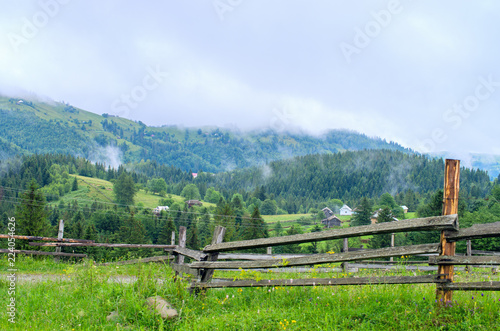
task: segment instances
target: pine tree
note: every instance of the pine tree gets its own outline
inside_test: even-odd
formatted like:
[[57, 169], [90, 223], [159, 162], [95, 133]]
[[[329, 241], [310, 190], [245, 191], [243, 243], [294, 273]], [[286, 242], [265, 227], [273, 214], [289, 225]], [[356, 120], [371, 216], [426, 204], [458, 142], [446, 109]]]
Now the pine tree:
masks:
[[196, 250], [200, 250], [200, 245], [198, 229], [196, 220], [190, 224], [190, 225], [187, 229], [186, 247]]
[[[391, 234], [378, 234], [380, 235], [375, 235], [371, 238], [370, 243], [370, 247], [373, 248], [380, 248], [389, 247], [391, 242]], [[382, 208], [378, 213], [377, 223], [393, 222], [393, 216], [390, 208], [386, 206], [386, 207]]]
[[77, 191], [78, 189], [78, 184], [77, 177], [75, 177], [73, 182], [72, 185], [72, 189], [70, 190], [74, 191]]
[[115, 200], [118, 204], [127, 205], [134, 205], [134, 198], [137, 190], [134, 182], [131, 176], [127, 174], [123, 171], [115, 182], [113, 187], [114, 197], [115, 195]]
[[247, 226], [242, 228], [242, 238], [245, 240], [256, 239], [261, 238], [265, 238], [269, 237], [266, 224], [260, 214], [259, 209], [256, 205], [255, 207]]
[[[170, 245], [171, 243], [172, 232], [176, 232], [176, 230], [173, 219], [171, 218], [167, 218], [169, 219], [162, 219], [161, 223], [161, 227], [158, 239], [158, 244]], [[177, 233], [176, 236], [177, 238]]]
[[353, 226], [370, 225], [371, 223], [372, 210], [372, 206], [369, 200], [365, 197], [363, 197], [354, 215], [351, 224], [351, 226]]
[[[47, 236], [49, 233], [51, 228], [47, 216], [45, 209], [44, 210], [46, 202], [45, 198], [39, 189], [35, 180], [31, 180], [28, 190], [21, 195], [21, 204], [16, 209], [16, 221], [18, 225], [17, 234], [29, 236]], [[21, 247], [26, 247], [29, 245], [24, 241], [19, 241]]]

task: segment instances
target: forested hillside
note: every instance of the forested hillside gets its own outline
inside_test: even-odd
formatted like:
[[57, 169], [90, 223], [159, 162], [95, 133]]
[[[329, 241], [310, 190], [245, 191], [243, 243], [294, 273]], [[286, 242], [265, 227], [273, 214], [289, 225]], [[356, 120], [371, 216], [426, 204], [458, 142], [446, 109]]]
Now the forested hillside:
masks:
[[278, 133], [270, 130], [243, 133], [217, 128], [181, 128], [174, 126], [150, 127], [141, 122], [136, 122], [106, 114], [98, 115], [61, 103], [47, 103], [0, 97], [0, 157], [4, 158], [13, 155], [13, 149], [18, 148], [15, 152], [32, 153], [64, 153], [87, 158], [95, 162], [115, 165], [151, 160], [162, 164], [171, 165], [184, 170], [218, 172], [264, 164], [274, 160], [285, 159], [301, 155], [327, 153], [349, 150], [376, 149], [407, 150], [397, 144], [377, 138], [371, 138], [358, 133], [340, 130], [332, 131], [317, 137], [304, 134]]
[[[386, 192], [396, 196], [416, 193], [423, 196], [442, 188], [444, 162], [440, 159], [431, 159], [425, 156], [386, 150], [367, 150], [363, 151], [317, 155], [307, 155], [288, 160], [274, 161], [265, 166], [242, 169], [215, 175], [203, 174], [195, 180], [209, 186], [229, 190], [262, 191], [282, 202], [283, 208], [292, 213], [298, 212], [301, 205], [305, 207], [314, 202], [340, 199], [354, 205], [363, 197], [375, 198]], [[464, 196], [483, 197], [488, 194], [491, 187], [489, 176], [485, 171], [463, 168], [461, 176], [461, 192]]]

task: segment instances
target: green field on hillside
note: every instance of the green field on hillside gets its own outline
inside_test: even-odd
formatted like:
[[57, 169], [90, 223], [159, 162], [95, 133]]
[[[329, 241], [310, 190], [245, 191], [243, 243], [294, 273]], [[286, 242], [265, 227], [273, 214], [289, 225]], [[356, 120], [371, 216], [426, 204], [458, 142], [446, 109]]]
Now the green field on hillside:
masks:
[[[60, 201], [52, 201], [50, 205], [58, 205], [61, 200], [64, 204], [75, 200], [78, 201], [79, 205], [90, 205], [95, 201], [103, 203], [114, 203], [113, 188], [113, 184], [110, 182], [102, 179], [80, 176], [77, 175], [79, 190], [67, 194], [60, 198]], [[144, 207], [153, 209], [160, 205], [159, 201], [164, 198], [156, 194], [147, 193], [143, 190], [139, 190], [136, 195], [135, 200], [135, 205], [142, 203]], [[184, 203], [185, 198], [177, 195], [169, 194], [169, 195], [175, 202]], [[216, 205], [206, 202], [202, 202], [203, 207], [211, 207]]]

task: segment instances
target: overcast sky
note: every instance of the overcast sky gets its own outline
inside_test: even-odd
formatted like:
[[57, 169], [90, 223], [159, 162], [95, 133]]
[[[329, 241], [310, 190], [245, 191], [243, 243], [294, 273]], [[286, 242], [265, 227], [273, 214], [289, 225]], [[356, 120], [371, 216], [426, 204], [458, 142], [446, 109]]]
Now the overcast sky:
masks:
[[458, 157], [463, 153], [472, 152], [500, 154], [499, 136], [500, 66], [500, 1], [440, 1], [240, 0], [151, 0], [147, 1], [117, 0], [56, 0], [24, 1], [0, 0], [0, 91], [8, 94], [18, 90], [26, 90], [100, 114], [108, 113], [142, 121], [149, 125], [219, 126], [243, 129], [263, 128], [303, 130], [309, 133], [321, 133], [328, 129], [345, 128], [395, 141], [405, 146], [425, 152], [450, 151]]

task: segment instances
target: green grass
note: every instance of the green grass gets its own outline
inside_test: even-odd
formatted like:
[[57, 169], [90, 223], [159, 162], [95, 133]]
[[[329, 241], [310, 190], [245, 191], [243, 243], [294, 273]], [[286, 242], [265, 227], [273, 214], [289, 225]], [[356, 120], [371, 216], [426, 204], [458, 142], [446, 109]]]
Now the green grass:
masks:
[[[7, 321], [6, 309], [0, 310], [0, 329], [5, 330], [185, 330], [389, 330], [497, 330], [500, 316], [500, 294], [496, 292], [455, 292], [451, 307], [441, 308], [435, 301], [435, 286], [430, 284], [324, 287], [289, 287], [214, 289], [196, 296], [189, 294], [186, 281], [174, 283], [172, 270], [165, 264], [155, 264], [127, 266], [94, 267], [91, 263], [70, 264], [66, 263], [55, 264], [51, 259], [35, 259], [19, 256], [15, 266], [21, 271], [31, 273], [51, 273], [60, 277], [36, 282], [17, 282], [16, 289], [17, 324], [13, 325]], [[318, 274], [314, 270], [309, 274], [299, 274], [216, 272], [217, 277], [240, 278], [254, 277], [271, 278], [306, 278], [351, 277], [355, 275], [338, 273]], [[145, 304], [145, 298], [155, 295], [161, 295], [178, 310], [180, 318], [174, 321], [163, 321], [152, 313]], [[483, 269], [474, 269], [472, 275], [457, 272], [456, 281], [477, 281], [500, 276], [492, 276]], [[7, 260], [2, 256], [0, 263], [3, 272], [0, 289], [0, 298], [8, 298], [5, 274]], [[128, 284], [112, 282], [113, 277], [124, 274], [137, 277], [137, 282]], [[117, 311], [120, 317], [115, 321], [107, 321], [106, 316], [113, 311]], [[382, 271], [362, 270], [357, 276], [374, 275]], [[164, 279], [161, 284], [155, 279]]]
[[312, 215], [310, 214], [285, 214], [283, 215], [262, 215], [262, 217], [266, 223], [272, 223], [287, 221], [297, 220], [302, 217], [309, 217]]

